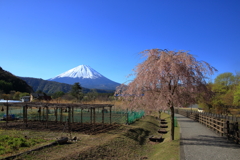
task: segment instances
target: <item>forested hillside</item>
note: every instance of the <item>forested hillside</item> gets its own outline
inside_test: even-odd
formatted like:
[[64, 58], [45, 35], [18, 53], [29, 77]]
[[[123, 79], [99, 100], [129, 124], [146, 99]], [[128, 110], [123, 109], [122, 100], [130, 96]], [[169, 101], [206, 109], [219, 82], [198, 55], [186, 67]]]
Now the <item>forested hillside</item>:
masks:
[[9, 72], [4, 70], [0, 67], [0, 91], [4, 92], [2, 93], [7, 93], [7, 95], [10, 91], [14, 91], [25, 92], [29, 93], [33, 92], [33, 90], [26, 82]]
[[230, 72], [226, 72], [217, 76], [213, 82], [207, 84], [208, 89], [212, 92], [212, 95], [207, 99], [199, 98], [199, 103], [200, 107], [204, 108], [206, 112], [211, 112], [221, 114], [240, 114], [240, 73], [238, 72], [234, 74]]
[[50, 94], [52, 94], [58, 91], [63, 91], [65, 93], [69, 92], [71, 89], [71, 85], [66, 84], [62, 83], [55, 82], [43, 80], [43, 79], [36, 78], [20, 77], [23, 80], [29, 85], [32, 86], [33, 89], [36, 93], [36, 91], [40, 91], [40, 90], [45, 93]]

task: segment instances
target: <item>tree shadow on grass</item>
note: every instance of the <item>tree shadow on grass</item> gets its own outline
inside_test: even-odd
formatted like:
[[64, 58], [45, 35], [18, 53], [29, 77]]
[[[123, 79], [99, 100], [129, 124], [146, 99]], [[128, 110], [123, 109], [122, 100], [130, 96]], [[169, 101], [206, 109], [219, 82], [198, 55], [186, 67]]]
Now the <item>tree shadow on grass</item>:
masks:
[[140, 145], [143, 145], [145, 143], [146, 139], [149, 135], [150, 131], [145, 130], [141, 128], [135, 128], [137, 129], [132, 129], [128, 130], [128, 132], [123, 136], [125, 136], [134, 140], [138, 142], [139, 142]]

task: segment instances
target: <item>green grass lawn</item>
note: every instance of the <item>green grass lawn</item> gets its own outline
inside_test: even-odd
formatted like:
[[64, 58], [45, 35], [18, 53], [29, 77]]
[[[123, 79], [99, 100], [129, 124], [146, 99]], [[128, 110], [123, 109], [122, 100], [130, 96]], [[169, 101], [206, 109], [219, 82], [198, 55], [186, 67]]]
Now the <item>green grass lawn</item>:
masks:
[[171, 133], [170, 130], [170, 125], [171, 121], [170, 119], [170, 115], [163, 113], [162, 114], [161, 118], [164, 119], [168, 122], [168, 127], [167, 129], [168, 133], [162, 136], [165, 138], [163, 142], [162, 143], [158, 143], [154, 145], [153, 146], [152, 152], [150, 152], [149, 157], [149, 159], [158, 160], [156, 159], [167, 160], [178, 160], [180, 155], [180, 137], [179, 126], [175, 127], [175, 140], [171, 141], [170, 138]]

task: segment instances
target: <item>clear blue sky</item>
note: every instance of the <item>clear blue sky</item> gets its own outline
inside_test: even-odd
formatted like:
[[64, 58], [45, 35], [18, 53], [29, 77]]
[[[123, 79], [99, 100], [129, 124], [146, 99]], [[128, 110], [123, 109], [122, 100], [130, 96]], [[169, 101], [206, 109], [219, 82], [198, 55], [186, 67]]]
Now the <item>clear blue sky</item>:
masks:
[[90, 66], [111, 80], [122, 83], [127, 80], [126, 76], [131, 73], [133, 68], [142, 61], [139, 56], [138, 53], [146, 49], [151, 49], [155, 48], [173, 50], [188, 50], [191, 54], [196, 55], [197, 59], [206, 61], [219, 70], [212, 78], [221, 73], [240, 71], [240, 0], [27, 0], [0, 0], [0, 66], [4, 69], [18, 76], [48, 79], [77, 66], [83, 64]]

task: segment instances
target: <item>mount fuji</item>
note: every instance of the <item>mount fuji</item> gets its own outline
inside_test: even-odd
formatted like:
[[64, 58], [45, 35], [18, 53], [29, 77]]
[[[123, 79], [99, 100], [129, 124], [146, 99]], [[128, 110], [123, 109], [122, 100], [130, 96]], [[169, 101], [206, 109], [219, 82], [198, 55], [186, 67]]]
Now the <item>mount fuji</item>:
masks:
[[80, 65], [67, 71], [55, 77], [48, 79], [48, 81], [55, 81], [57, 82], [71, 84], [71, 85], [77, 82], [79, 82], [82, 87], [92, 89], [98, 89], [113, 90], [117, 89], [115, 88], [121, 84], [116, 82], [115, 82], [105, 77], [89, 66], [87, 65]]

